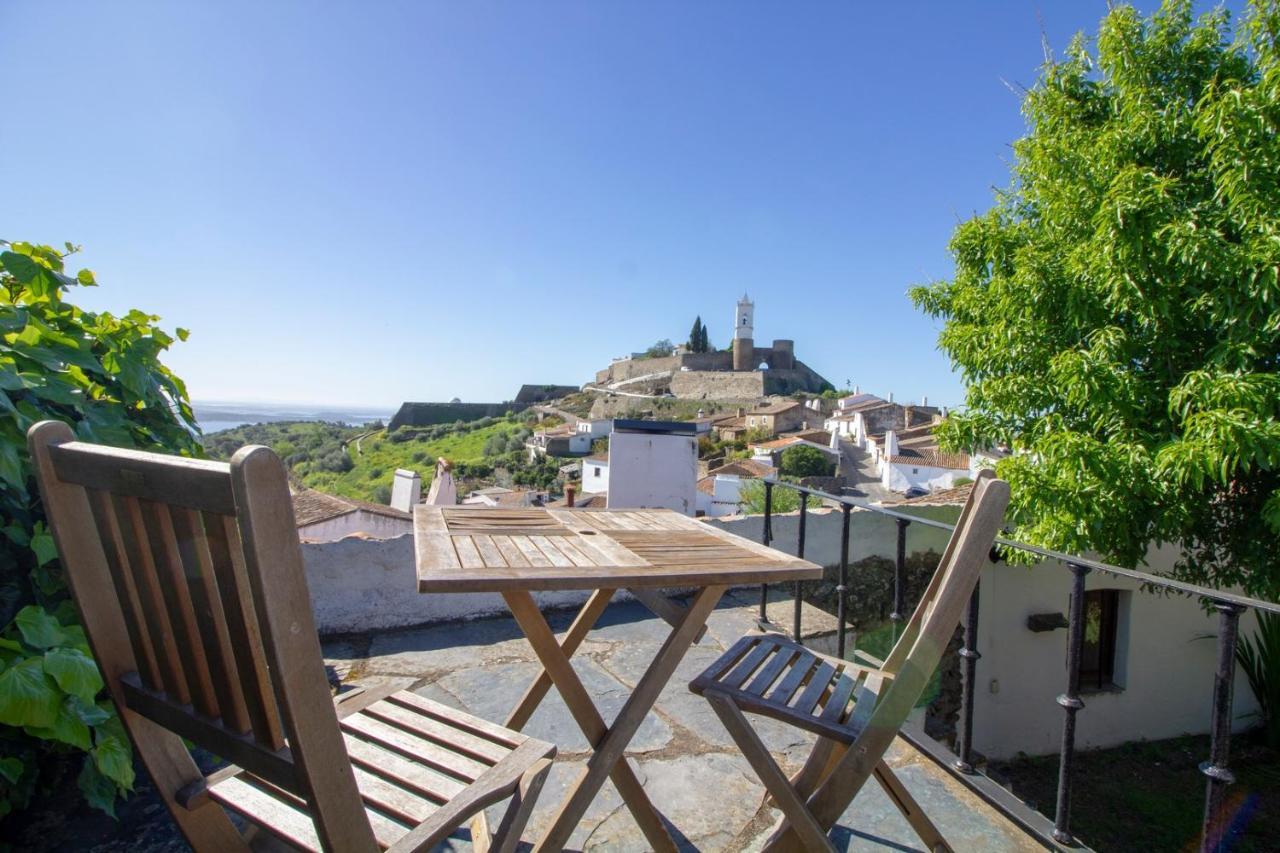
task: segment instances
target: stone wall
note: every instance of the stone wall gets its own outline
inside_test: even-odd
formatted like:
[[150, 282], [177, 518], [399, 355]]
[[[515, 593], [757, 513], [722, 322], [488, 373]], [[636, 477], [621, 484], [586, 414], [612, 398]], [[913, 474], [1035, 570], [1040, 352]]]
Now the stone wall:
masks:
[[387, 428], [393, 430], [401, 426], [425, 426], [475, 420], [485, 417], [498, 417], [509, 411], [518, 412], [527, 408], [527, 404], [515, 402], [491, 403], [448, 403], [426, 402], [404, 402], [389, 423]]
[[561, 398], [579, 391], [579, 387], [571, 385], [537, 384], [523, 384], [514, 400], [519, 403], [532, 404]]
[[765, 381], [761, 372], [730, 372], [692, 370], [676, 372], [670, 379], [670, 391], [676, 398], [688, 399], [725, 400], [757, 400], [765, 396]]
[[[334, 542], [302, 543], [305, 570], [318, 630], [322, 635], [383, 630], [428, 623], [504, 613], [508, 610], [499, 593], [420, 594], [417, 590], [413, 535], [404, 535], [393, 539], [377, 540], [354, 536]], [[569, 606], [586, 600], [586, 591], [535, 593], [535, 597], [543, 607]]]

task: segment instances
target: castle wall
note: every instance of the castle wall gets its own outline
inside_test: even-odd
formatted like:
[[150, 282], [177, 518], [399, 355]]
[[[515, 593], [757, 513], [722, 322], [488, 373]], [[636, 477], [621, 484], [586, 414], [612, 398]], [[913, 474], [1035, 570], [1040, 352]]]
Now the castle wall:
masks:
[[526, 408], [526, 404], [513, 402], [497, 403], [457, 403], [405, 402], [389, 422], [388, 429], [393, 430], [403, 426], [425, 426], [475, 420], [485, 417], [498, 417], [509, 411], [518, 412]]
[[759, 371], [738, 372], [690, 370], [692, 371], [679, 371], [672, 375], [670, 383], [671, 393], [678, 398], [689, 399], [722, 400], [754, 400], [765, 396], [765, 379]]

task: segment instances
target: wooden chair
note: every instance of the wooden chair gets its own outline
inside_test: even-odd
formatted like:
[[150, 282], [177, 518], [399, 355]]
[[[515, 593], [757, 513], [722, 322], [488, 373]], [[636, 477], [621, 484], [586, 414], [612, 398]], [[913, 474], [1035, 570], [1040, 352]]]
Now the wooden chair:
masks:
[[[94, 655], [139, 756], [178, 825], [196, 851], [244, 850], [262, 845], [330, 851], [425, 850], [436, 845], [471, 818], [481, 828], [484, 808], [509, 797], [511, 802], [493, 839], [484, 830], [474, 840], [478, 849], [514, 850], [546, 776], [555, 747], [404, 691], [373, 689], [344, 695], [335, 703], [328, 686], [306, 585], [285, 468], [266, 447], [245, 447], [227, 464], [83, 444], [64, 423], [48, 421], [34, 425], [27, 436], [46, 513]], [[204, 777], [185, 748], [184, 737], [233, 765]], [[242, 816], [252, 827], [242, 836], [227, 812]]]
[[[827, 834], [871, 775], [875, 778], [930, 850], [951, 851], [949, 845], [882, 758], [922, 694], [967, 605], [1000, 526], [1009, 496], [1008, 484], [985, 471], [979, 475], [936, 572], [909, 622], [885, 662], [874, 668], [813, 652], [778, 633], [751, 633], [740, 640], [689, 685], [708, 700], [784, 815], [780, 825], [766, 844], [765, 851], [834, 850]], [[767, 716], [813, 732], [818, 738], [805, 766], [789, 780], [751, 726], [744, 712]]]

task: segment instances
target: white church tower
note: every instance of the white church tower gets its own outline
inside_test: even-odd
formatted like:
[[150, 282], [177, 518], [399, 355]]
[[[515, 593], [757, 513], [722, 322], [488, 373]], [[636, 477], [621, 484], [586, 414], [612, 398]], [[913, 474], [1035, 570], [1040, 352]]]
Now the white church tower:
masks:
[[754, 358], [754, 340], [753, 335], [754, 313], [754, 304], [745, 293], [743, 297], [737, 302], [735, 313], [733, 343], [733, 370], [738, 371], [749, 371], [755, 369]]

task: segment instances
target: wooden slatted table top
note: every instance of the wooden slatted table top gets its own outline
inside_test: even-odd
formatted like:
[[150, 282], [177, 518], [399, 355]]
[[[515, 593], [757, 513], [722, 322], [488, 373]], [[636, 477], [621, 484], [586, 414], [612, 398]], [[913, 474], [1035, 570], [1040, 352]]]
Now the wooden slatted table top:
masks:
[[669, 510], [607, 510], [469, 507], [418, 505], [415, 510], [416, 561], [420, 592], [453, 592], [729, 585], [819, 579], [823, 574], [820, 566], [759, 544]]

